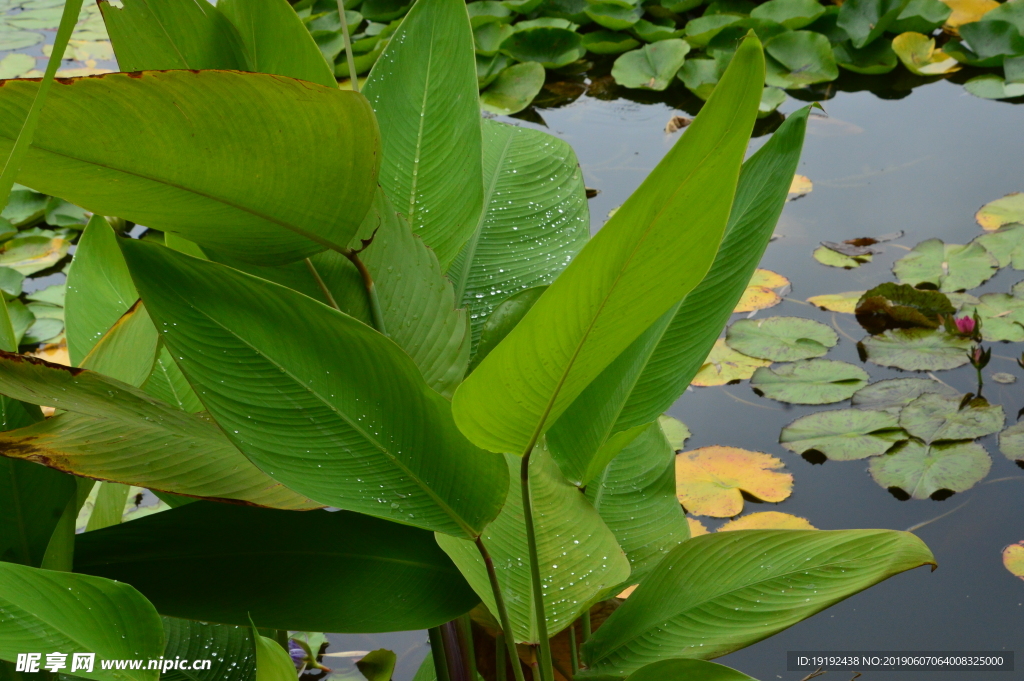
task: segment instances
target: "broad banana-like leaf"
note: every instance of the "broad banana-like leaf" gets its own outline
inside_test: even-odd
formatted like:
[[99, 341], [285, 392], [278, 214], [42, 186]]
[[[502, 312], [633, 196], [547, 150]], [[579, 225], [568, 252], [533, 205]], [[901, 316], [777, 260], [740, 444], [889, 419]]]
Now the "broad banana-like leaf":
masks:
[[122, 520], [130, 489], [130, 486], [117, 483], [105, 482], [99, 482], [94, 504], [86, 525], [86, 531], [92, 531], [119, 524]]
[[406, 216], [414, 231], [434, 250], [442, 268], [446, 269], [475, 228], [482, 208], [481, 133], [473, 34], [464, 0], [417, 0], [372, 68], [364, 89], [380, 124], [382, 147], [380, 184], [399, 212]]
[[648, 664], [667, 658], [684, 657], [702, 659], [715, 658], [762, 640], [866, 588], [906, 570], [936, 562], [931, 552], [919, 538], [909, 533], [886, 530], [748, 530], [705, 535], [686, 541], [666, 556], [640, 584], [635, 593], [594, 633], [581, 650], [588, 669], [579, 678], [624, 678]]
[[197, 502], [102, 530], [77, 536], [75, 571], [130, 583], [148, 597], [162, 614], [204, 621], [237, 624], [247, 623], [249, 615], [262, 627], [293, 630], [361, 633], [419, 629], [438, 625], [470, 610], [478, 600], [429, 532], [351, 512], [312, 511], [301, 513], [206, 502]]
[[708, 661], [689, 659], [669, 659], [653, 663], [638, 670], [629, 676], [627, 681], [758, 681], [749, 676], [729, 667]]
[[[42, 653], [40, 671], [46, 663], [46, 653], [57, 651], [67, 654], [67, 672], [82, 678], [100, 681], [157, 681], [160, 671], [147, 669], [148, 660], [158, 658], [164, 650], [164, 639], [160, 617], [150, 603], [130, 585], [86, 575], [38, 569], [0, 561], [0, 609], [5, 614], [0, 620], [0, 659], [14, 661], [19, 653]], [[71, 670], [74, 653], [91, 653], [96, 655], [92, 671]], [[142, 669], [103, 669], [101, 660], [143, 660]]]
[[37, 462], [56, 469], [82, 476], [192, 496], [231, 499], [254, 504], [289, 509], [307, 509], [321, 506], [275, 482], [249, 462], [205, 415], [191, 415], [123, 383], [94, 372], [66, 367], [21, 355], [0, 352], [0, 392], [30, 403], [46, 405], [68, 411], [36, 424], [0, 434], [0, 455]]
[[251, 623], [251, 631], [253, 638], [254, 650], [256, 662], [256, 670], [255, 681], [292, 681], [292, 677], [295, 676], [295, 667], [288, 653], [273, 639], [260, 635], [255, 625]]
[[80, 367], [97, 372], [136, 387], [142, 386], [151, 374], [157, 355], [159, 342], [158, 335], [151, 319], [142, 302], [138, 300], [104, 335], [81, 361]]
[[449, 402], [428, 387], [415, 364], [395, 343], [364, 324], [299, 293], [218, 264], [183, 255], [165, 247], [127, 239], [120, 243], [136, 284], [164, 342], [207, 409], [234, 444], [263, 471], [286, 486], [321, 503], [472, 539], [500, 510], [507, 488], [507, 470], [502, 458], [476, 448], [455, 429]]
[[124, 0], [121, 7], [116, 7], [106, 0], [100, 0], [99, 5], [121, 71], [188, 69], [210, 69], [247, 70], [240, 37], [235, 28], [217, 7], [204, 0]]
[[162, 681], [252, 681], [256, 668], [252, 627], [209, 623], [164, 616], [162, 620], [166, 641], [163, 659], [211, 660], [210, 670], [169, 670], [161, 674]]
[[[274, 264], [297, 260], [331, 247], [345, 248], [372, 202], [379, 155], [378, 135], [372, 109], [361, 95], [279, 76], [223, 71], [168, 71], [108, 75], [60, 81], [52, 90], [18, 178], [21, 183], [48, 194], [57, 195], [101, 215], [114, 215], [179, 235], [249, 261]], [[0, 154], [7, 154], [39, 85], [33, 81], [8, 81], [0, 91]]]
[[[316, 83], [329, 88], [338, 88], [332, 65], [328, 64], [312, 36], [287, 0], [221, 0], [216, 7], [233, 23], [240, 36], [248, 71], [286, 76]], [[216, 68], [211, 65], [198, 68]]]
[[755, 117], [763, 83], [764, 61], [759, 41], [752, 34], [744, 40], [711, 98], [679, 141], [642, 184], [539, 299], [519, 325], [487, 357], [457, 390], [452, 405], [459, 428], [476, 444], [491, 451], [525, 453], [570, 404], [637, 337], [697, 285], [712, 264], [727, 223], [743, 157]]
[[637, 584], [669, 552], [690, 537], [689, 529], [685, 514], [676, 497], [674, 453], [659, 425], [657, 421], [645, 427], [642, 433], [623, 449], [586, 488], [586, 495], [615, 536], [631, 564], [630, 584]]
[[[542, 584], [546, 587], [544, 602], [549, 635], [553, 636], [568, 626], [591, 605], [629, 577], [629, 563], [612, 532], [582, 494], [560, 474], [557, 466], [546, 452], [538, 450], [531, 461], [530, 484]], [[538, 638], [528, 551], [519, 481], [520, 458], [514, 455], [506, 455], [512, 485], [501, 513], [485, 530], [482, 539], [494, 563], [516, 641], [523, 643], [538, 643]], [[473, 542], [439, 534], [436, 541], [449, 555], [494, 616], [498, 616], [483, 560]]]
[[483, 325], [498, 305], [524, 289], [550, 284], [587, 242], [590, 232], [590, 218], [582, 173], [570, 144], [543, 132], [486, 119], [481, 121], [483, 137], [484, 208], [472, 234], [447, 271], [456, 288], [457, 300], [470, 311], [474, 349], [479, 341]]
[[582, 486], [604, 466], [596, 454], [614, 434], [651, 422], [682, 394], [704, 361], [740, 299], [765, 250], [784, 205], [792, 177], [800, 158], [809, 106], [790, 115], [768, 143], [743, 164], [725, 235], [710, 271], [693, 291], [648, 328], [578, 396], [548, 432], [549, 447], [566, 476]]
[[151, 374], [142, 387], [147, 394], [189, 413], [195, 413], [202, 410], [202, 404], [178, 368], [166, 347], [161, 346], [156, 357]]

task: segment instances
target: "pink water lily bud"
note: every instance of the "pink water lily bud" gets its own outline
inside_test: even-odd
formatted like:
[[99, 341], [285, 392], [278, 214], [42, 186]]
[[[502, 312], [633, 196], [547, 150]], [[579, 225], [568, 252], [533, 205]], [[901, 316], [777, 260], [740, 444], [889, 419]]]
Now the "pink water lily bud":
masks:
[[959, 332], [966, 335], [973, 333], [976, 325], [975, 321], [972, 317], [964, 316], [963, 317], [955, 318], [955, 324]]

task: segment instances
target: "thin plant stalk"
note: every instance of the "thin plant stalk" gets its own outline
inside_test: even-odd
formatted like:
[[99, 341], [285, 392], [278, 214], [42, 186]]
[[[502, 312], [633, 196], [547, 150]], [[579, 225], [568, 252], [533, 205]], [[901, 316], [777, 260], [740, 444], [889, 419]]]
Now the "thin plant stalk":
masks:
[[[496, 681], [507, 681], [507, 672], [506, 667], [507, 663], [506, 656], [506, 645], [505, 643], [506, 637], [503, 633], [499, 633], [495, 641]], [[520, 665], [519, 675], [522, 674]]]
[[528, 547], [534, 605], [538, 631], [539, 645], [539, 666], [540, 681], [553, 681], [554, 677], [551, 650], [546, 621], [536, 535], [529, 486], [529, 466], [534, 442], [523, 456], [521, 467], [521, 490]]
[[341, 310], [331, 292], [320, 275], [315, 266], [309, 258], [305, 258], [305, 262], [311, 274], [327, 300], [331, 307], [339, 311]]
[[569, 627], [570, 648], [571, 658], [571, 667], [572, 675], [575, 676], [579, 670], [579, 660], [577, 643], [575, 629], [575, 623]]
[[476, 656], [473, 637], [472, 620], [468, 613], [459, 617], [457, 621], [460, 636], [462, 643], [462, 647], [465, 652], [465, 657], [466, 665], [471, 681], [475, 681], [477, 676]]
[[582, 629], [581, 644], [586, 642], [590, 637], [592, 632], [590, 609], [588, 608], [581, 616], [580, 620]]
[[338, 251], [347, 258], [357, 269], [363, 281], [365, 289], [367, 293], [373, 325], [381, 334], [387, 336], [382, 310], [372, 276], [369, 271], [359, 257], [357, 251], [347, 248]]
[[345, 11], [344, 0], [337, 0], [342, 31], [344, 48], [346, 56], [352, 90], [358, 93], [359, 91], [358, 77], [356, 73], [354, 58], [349, 31], [345, 15]]
[[500, 585], [492, 559], [484, 544], [481, 537], [477, 537], [475, 543], [484, 562], [489, 581], [491, 586], [503, 633], [500, 638], [504, 639], [510, 662], [516, 681], [525, 681], [515, 644], [513, 631], [507, 609], [500, 589]]
[[468, 671], [469, 664], [466, 650], [460, 633], [457, 619], [442, 624], [439, 628], [441, 636], [444, 654], [447, 664], [450, 681], [472, 681]]
[[447, 658], [439, 626], [428, 629], [428, 635], [430, 644], [432, 659], [434, 664], [437, 681], [451, 681], [448, 670]]

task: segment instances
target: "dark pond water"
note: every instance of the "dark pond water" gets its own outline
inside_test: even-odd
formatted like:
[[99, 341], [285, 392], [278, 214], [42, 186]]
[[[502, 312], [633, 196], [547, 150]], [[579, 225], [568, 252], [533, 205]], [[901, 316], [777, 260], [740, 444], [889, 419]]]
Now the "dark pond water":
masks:
[[[949, 243], [966, 243], [982, 232], [972, 217], [981, 205], [1010, 192], [1024, 190], [1024, 107], [973, 98], [954, 82], [914, 83], [917, 89], [885, 92], [907, 96], [886, 100], [870, 92], [839, 92], [823, 103], [829, 118], [812, 118], [799, 171], [813, 180], [814, 192], [787, 205], [761, 266], [787, 276], [794, 286], [785, 303], [757, 314], [803, 316], [838, 326], [841, 342], [827, 356], [866, 367], [873, 380], [908, 375], [859, 362], [854, 342], [865, 335], [851, 315], [826, 313], [802, 302], [813, 295], [863, 290], [892, 279], [891, 264], [922, 239], [937, 237]], [[795, 478], [793, 496], [777, 505], [746, 502], [745, 511], [776, 510], [803, 516], [820, 529], [885, 528], [914, 531], [932, 548], [940, 567], [933, 573], [924, 568], [895, 577], [773, 637], [719, 660], [763, 681], [803, 679], [807, 672], [786, 672], [787, 650], [975, 650], [1024, 652], [1024, 583], [1002, 567], [1001, 552], [1006, 545], [1024, 539], [1024, 471], [1000, 454], [993, 435], [980, 440], [992, 456], [993, 468], [983, 483], [943, 501], [900, 501], [872, 480], [864, 460], [813, 465], [778, 445], [779, 429], [799, 416], [822, 409], [783, 404], [756, 396], [745, 382], [731, 386], [690, 389], [669, 411], [693, 430], [687, 449], [722, 444], [770, 453], [782, 459]], [[609, 211], [623, 202], [677, 139], [662, 130], [673, 113], [695, 112], [693, 99], [683, 92], [645, 103], [582, 97], [560, 108], [540, 108], [510, 121], [542, 128], [573, 144], [589, 185], [602, 191], [590, 202], [594, 230], [599, 229]], [[900, 231], [907, 234], [858, 270], [842, 270], [819, 265], [810, 255], [818, 243]], [[332, 636], [331, 650], [366, 650], [387, 645], [403, 656], [395, 681], [410, 680], [426, 650], [424, 632], [380, 636]], [[961, 681], [1024, 678], [1024, 672], [865, 672], [861, 679], [893, 680], [908, 677], [939, 681]], [[986, 397], [1005, 406], [1009, 426], [1024, 403], [1024, 379], [1010, 386], [987, 382]], [[986, 372], [1022, 373], [1012, 360], [1023, 348], [998, 342]], [[973, 294], [1008, 291], [1024, 274], [1006, 268]], [[936, 375], [963, 393], [974, 388], [974, 371], [969, 366]], [[853, 673], [833, 671], [823, 678], [848, 680]], [[343, 677], [349, 667], [336, 657], [331, 663]], [[781, 110], [790, 113], [803, 103], [790, 99]], [[752, 150], [768, 138], [754, 140]], [[572, 93], [572, 84], [557, 87]]]

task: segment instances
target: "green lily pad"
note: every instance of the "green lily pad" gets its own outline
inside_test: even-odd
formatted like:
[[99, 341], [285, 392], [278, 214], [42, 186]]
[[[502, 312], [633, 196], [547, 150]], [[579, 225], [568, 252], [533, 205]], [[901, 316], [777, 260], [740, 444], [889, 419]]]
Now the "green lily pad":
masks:
[[664, 414], [658, 417], [659, 424], [669, 443], [673, 450], [678, 451], [682, 450], [686, 440], [691, 437], [691, 433], [688, 427], [682, 422], [666, 414]]
[[589, 52], [596, 54], [619, 54], [634, 49], [640, 45], [639, 41], [627, 34], [608, 30], [600, 30], [582, 35], [582, 45]]
[[998, 441], [1000, 450], [1007, 458], [1020, 464], [1024, 464], [1024, 422], [1020, 422], [1008, 428], [999, 435]]
[[6, 208], [0, 213], [0, 217], [7, 220], [16, 227], [20, 227], [38, 220], [44, 216], [48, 199], [46, 195], [16, 184], [10, 195], [9, 201]]
[[819, 246], [812, 254], [815, 260], [822, 264], [827, 266], [848, 269], [856, 268], [863, 264], [871, 261], [873, 256], [869, 254], [853, 257], [847, 256], [832, 250], [824, 246]]
[[770, 58], [767, 62], [766, 84], [787, 89], [817, 83], [835, 80], [839, 75], [831, 44], [825, 36], [809, 31], [791, 31], [774, 37], [764, 43], [765, 51]]
[[482, 25], [489, 23], [501, 23], [505, 24], [510, 23], [513, 19], [513, 11], [503, 3], [495, 0], [477, 0], [466, 5], [470, 19], [471, 25], [474, 29]]
[[939, 0], [911, 0], [891, 25], [888, 30], [893, 33], [915, 32], [925, 34], [929, 34], [934, 30], [941, 27], [952, 13], [952, 8]]
[[625, 30], [637, 23], [643, 15], [644, 11], [642, 7], [623, 7], [616, 4], [606, 2], [592, 4], [588, 6], [585, 12], [594, 22], [610, 30]]
[[478, 55], [490, 57], [497, 54], [505, 40], [507, 40], [515, 31], [513, 27], [503, 23], [492, 22], [480, 25], [473, 30], [475, 50]]
[[748, 15], [756, 8], [756, 3], [751, 0], [712, 0], [705, 9], [703, 16], [708, 16], [722, 14]]
[[5, 30], [0, 32], [0, 51], [15, 50], [20, 50], [33, 46], [44, 41], [42, 34], [26, 30]]
[[948, 317], [954, 315], [956, 310], [946, 295], [936, 291], [928, 291], [916, 289], [909, 285], [886, 282], [864, 293], [858, 301], [855, 310], [856, 318], [863, 328], [874, 335], [896, 328], [923, 328], [934, 329], [940, 327], [940, 317]]
[[66, 283], [55, 284], [29, 294], [25, 297], [30, 301], [44, 303], [61, 308], [64, 306], [66, 297]]
[[506, 55], [500, 53], [490, 57], [485, 57], [477, 54], [476, 59], [476, 64], [479, 90], [483, 90], [491, 84], [505, 68], [512, 64], [511, 58]]
[[538, 27], [517, 31], [502, 44], [501, 51], [519, 62], [537, 62], [547, 68], [559, 68], [582, 58], [585, 53], [580, 36], [574, 32], [565, 28]]
[[902, 411], [899, 418], [899, 425], [911, 435], [929, 444], [942, 441], [971, 440], [998, 432], [1003, 428], [1005, 417], [1002, 407], [998, 405], [971, 404], [960, 409], [961, 398], [930, 393], [922, 395], [906, 406]]
[[503, 4], [504, 4], [515, 12], [522, 15], [526, 15], [531, 13], [541, 4], [543, 0], [503, 0]]
[[1003, 64], [1005, 80], [1006, 84], [1024, 84], [1024, 55], [1017, 55], [1019, 56], [1006, 57]]
[[906, 7], [908, 0], [846, 0], [840, 8], [837, 19], [837, 26], [843, 29], [849, 37], [854, 47], [862, 48], [881, 36], [898, 17]]
[[958, 61], [941, 50], [935, 48], [935, 39], [916, 32], [906, 32], [897, 36], [892, 42], [892, 48], [906, 68], [916, 75], [925, 76], [940, 75], [950, 73], [960, 69]]
[[656, 42], [669, 39], [683, 37], [685, 34], [685, 29], [678, 29], [675, 22], [670, 18], [661, 19], [654, 17], [638, 20], [632, 27], [632, 31], [637, 37], [645, 42]]
[[0, 289], [5, 299], [15, 298], [21, 294], [23, 283], [26, 277], [22, 274], [8, 267], [0, 267]]
[[389, 22], [405, 15], [413, 4], [413, 0], [364, 0], [359, 6], [360, 11], [367, 20], [378, 22]]
[[[976, 221], [987, 231], [995, 231], [1006, 225], [1014, 223], [1024, 223], [1024, 192], [1014, 192], [994, 201], [988, 203], [979, 209], [975, 216]], [[2, 217], [7, 217], [7, 211], [5, 210]]]
[[785, 448], [798, 454], [803, 454], [811, 450], [816, 451], [832, 460], [845, 461], [862, 459], [883, 454], [897, 442], [907, 439], [907, 435], [899, 426], [897, 417], [885, 411], [872, 411], [857, 409], [844, 409], [818, 412], [797, 419], [782, 429], [779, 441]]
[[25, 334], [35, 321], [35, 317], [20, 300], [15, 299], [7, 302], [8, 314], [10, 318], [17, 345], [21, 345]]
[[983, 59], [960, 40], [955, 37], [945, 43], [942, 48], [944, 52], [955, 58], [960, 63], [983, 68], [999, 67], [1004, 61], [1004, 57], [1000, 56]]
[[502, 115], [509, 115], [523, 110], [530, 104], [543, 87], [545, 80], [545, 68], [536, 62], [526, 62], [511, 66], [503, 70], [489, 87], [480, 94], [481, 107], [485, 110]]
[[43, 236], [21, 236], [7, 241], [0, 253], [0, 266], [9, 267], [24, 275], [28, 276], [51, 267], [61, 260], [67, 253], [70, 243], [62, 238], [50, 238]]
[[967, 316], [973, 316], [976, 311], [982, 321], [982, 336], [984, 340], [994, 342], [1000, 341], [1019, 342], [1024, 342], [1024, 298], [1007, 294], [997, 293], [990, 293], [980, 296], [978, 304], [965, 306], [961, 313]]
[[557, 17], [551, 17], [545, 16], [538, 18], [519, 22], [513, 25], [516, 31], [525, 31], [534, 28], [563, 28], [574, 32], [578, 26], [568, 19]]
[[825, 13], [825, 8], [815, 0], [770, 0], [750, 11], [750, 17], [769, 20], [780, 23], [792, 30], [804, 28], [815, 21]]
[[922, 284], [930, 284], [942, 291], [968, 290], [979, 286], [993, 276], [998, 269], [998, 261], [981, 244], [974, 242], [966, 245], [944, 244], [940, 239], [932, 238], [917, 244], [909, 253], [894, 264], [893, 271], [901, 283], [905, 283], [918, 287]]
[[943, 330], [915, 329], [894, 329], [880, 335], [870, 336], [861, 341], [858, 345], [862, 358], [880, 366], [891, 367], [909, 371], [936, 371], [953, 369], [968, 363], [967, 353], [972, 344], [970, 340], [950, 335]]
[[1024, 83], [1007, 83], [1004, 78], [994, 74], [986, 74], [969, 79], [964, 85], [964, 89], [969, 93], [980, 98], [996, 100], [1024, 97]]
[[612, 75], [617, 83], [626, 87], [638, 89], [665, 90], [684, 63], [686, 55], [690, 49], [689, 43], [681, 39], [671, 39], [645, 45], [638, 49], [623, 54], [617, 58], [612, 68]]
[[988, 20], [969, 23], [960, 27], [960, 33], [963, 39], [967, 41], [974, 53], [981, 59], [1003, 58], [1024, 53], [1024, 38], [1017, 26], [1010, 22], [999, 20]]
[[772, 367], [763, 367], [756, 370], [750, 380], [751, 386], [759, 395], [783, 402], [814, 405], [835, 403], [849, 398], [858, 390], [867, 384], [868, 374], [861, 368], [842, 361], [819, 359], [813, 359]]
[[758, 118], [762, 118], [775, 111], [781, 104], [785, 102], [788, 96], [784, 90], [774, 87], [765, 87], [762, 92], [762, 96], [758, 108]]
[[901, 490], [912, 499], [927, 499], [940, 490], [948, 490], [952, 492], [962, 492], [972, 487], [987, 475], [991, 466], [991, 460], [985, 449], [978, 443], [956, 443], [944, 445], [927, 445], [911, 440], [894, 452], [871, 459], [869, 469], [874, 480], [884, 488]]
[[850, 41], [846, 40], [837, 44], [833, 48], [833, 53], [838, 66], [850, 71], [863, 74], [883, 74], [892, 71], [897, 65], [899, 60], [889, 41], [875, 41], [860, 49], [854, 47]]
[[35, 322], [26, 330], [20, 343], [27, 345], [37, 344], [51, 342], [63, 332], [64, 328], [64, 324], [63, 320], [51, 318], [37, 318]]
[[742, 20], [741, 16], [729, 14], [716, 14], [693, 19], [687, 23], [685, 29], [687, 42], [694, 48], [706, 47], [712, 38], [728, 26]]
[[670, 12], [678, 14], [682, 14], [698, 7], [703, 4], [704, 4], [705, 0], [660, 0], [660, 6]]
[[0, 79], [5, 79], [16, 78], [25, 74], [34, 69], [36, 65], [36, 61], [35, 57], [21, 53], [11, 53], [0, 59]]
[[1007, 21], [1013, 24], [1024, 34], [1024, 3], [1019, 0], [1009, 0], [987, 12], [982, 16], [981, 21]]
[[735, 350], [748, 356], [775, 361], [787, 362], [823, 356], [838, 343], [838, 335], [829, 326], [813, 320], [795, 317], [770, 317], [762, 319], [745, 319], [736, 321], [729, 327], [726, 338], [726, 343]]
[[723, 71], [716, 60], [704, 58], [687, 59], [676, 75], [691, 92], [701, 99], [706, 101], [710, 97], [722, 75]]
[[896, 378], [879, 381], [866, 386], [852, 396], [852, 405], [861, 409], [885, 411], [895, 416], [899, 415], [903, 408], [924, 394], [936, 394], [948, 397], [959, 397], [959, 393], [951, 387], [932, 379], [916, 378]]
[[974, 240], [980, 244], [991, 254], [996, 258], [999, 267], [1011, 266], [1017, 270], [1024, 270], [1024, 224], [1011, 224], [995, 231], [981, 236]]

